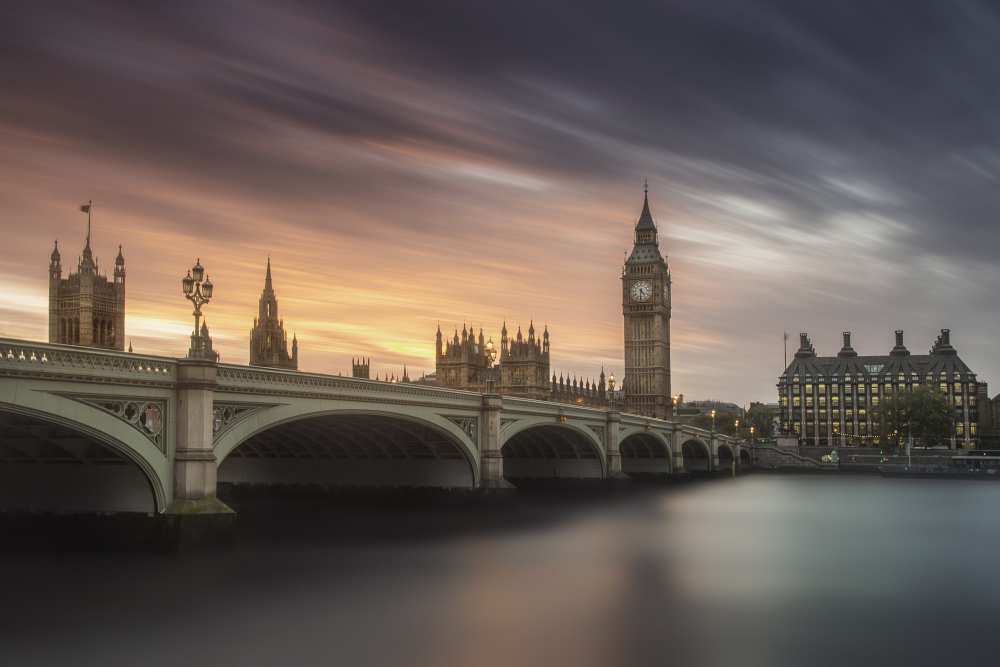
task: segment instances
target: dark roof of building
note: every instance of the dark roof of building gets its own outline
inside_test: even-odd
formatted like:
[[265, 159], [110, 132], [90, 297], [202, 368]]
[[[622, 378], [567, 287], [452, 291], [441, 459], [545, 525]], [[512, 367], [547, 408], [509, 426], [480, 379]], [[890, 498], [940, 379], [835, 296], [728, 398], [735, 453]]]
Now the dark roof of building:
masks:
[[807, 334], [802, 334], [802, 343], [794, 358], [785, 371], [783, 377], [799, 376], [813, 379], [839, 377], [849, 374], [865, 377], [890, 376], [896, 381], [900, 373], [912, 378], [914, 373], [923, 383], [929, 374], [934, 382], [942, 380], [941, 374], [945, 373], [945, 380], [954, 381], [956, 372], [961, 380], [975, 381], [975, 374], [959, 357], [956, 350], [950, 345], [948, 330], [942, 330], [930, 353], [923, 355], [913, 355], [903, 346], [902, 332], [898, 330], [896, 345], [888, 355], [857, 356], [850, 347], [849, 336], [845, 338], [845, 347], [838, 356], [817, 357]]

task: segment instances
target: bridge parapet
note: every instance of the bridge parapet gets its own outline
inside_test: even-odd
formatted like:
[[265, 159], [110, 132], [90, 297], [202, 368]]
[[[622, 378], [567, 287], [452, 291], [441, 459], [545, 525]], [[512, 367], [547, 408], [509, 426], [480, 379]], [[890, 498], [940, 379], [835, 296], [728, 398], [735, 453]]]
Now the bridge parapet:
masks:
[[425, 401], [430, 400], [436, 403], [453, 402], [468, 407], [478, 408], [482, 394], [460, 390], [425, 386], [407, 383], [395, 383], [356, 378], [278, 369], [260, 368], [227, 364], [219, 364], [216, 385], [221, 392], [279, 395], [312, 395], [318, 397], [332, 397], [349, 396], [353, 398], [368, 396], [375, 398], [387, 397], [403, 402]]
[[0, 373], [7, 375], [38, 376], [59, 376], [65, 378], [78, 378], [99, 382], [120, 381], [161, 384], [175, 382], [177, 362], [171, 358], [139, 355], [71, 346], [0, 339]]

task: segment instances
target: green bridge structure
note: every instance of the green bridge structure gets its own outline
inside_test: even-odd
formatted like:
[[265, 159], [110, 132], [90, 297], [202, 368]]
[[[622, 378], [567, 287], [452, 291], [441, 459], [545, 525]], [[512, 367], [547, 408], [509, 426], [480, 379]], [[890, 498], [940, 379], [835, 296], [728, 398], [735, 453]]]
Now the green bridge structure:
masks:
[[422, 487], [483, 489], [508, 487], [520, 480], [563, 479], [608, 480], [731, 471], [750, 462], [750, 449], [734, 438], [679, 423], [583, 406], [434, 387], [220, 363], [197, 359], [152, 356], [0, 338], [0, 511], [25, 509], [64, 512], [228, 513], [230, 509], [216, 498], [218, 483], [292, 485]]

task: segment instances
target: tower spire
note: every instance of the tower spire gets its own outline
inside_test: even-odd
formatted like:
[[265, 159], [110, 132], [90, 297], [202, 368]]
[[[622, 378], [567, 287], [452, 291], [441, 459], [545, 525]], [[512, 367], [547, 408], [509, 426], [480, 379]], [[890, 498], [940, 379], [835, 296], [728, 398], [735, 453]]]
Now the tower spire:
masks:
[[92, 200], [88, 200], [88, 204], [81, 205], [81, 211], [87, 213], [88, 216], [85, 249], [90, 249], [91, 241], [91, 226], [92, 204]]
[[80, 271], [84, 273], [94, 273], [96, 270], [91, 247], [91, 220], [92, 200], [87, 203], [80, 206], [80, 210], [88, 215], [87, 230], [85, 243], [80, 264]]
[[266, 268], [265, 285], [264, 289], [267, 291], [273, 291], [272, 282], [271, 267], [271, 263], [270, 256], [268, 255]]

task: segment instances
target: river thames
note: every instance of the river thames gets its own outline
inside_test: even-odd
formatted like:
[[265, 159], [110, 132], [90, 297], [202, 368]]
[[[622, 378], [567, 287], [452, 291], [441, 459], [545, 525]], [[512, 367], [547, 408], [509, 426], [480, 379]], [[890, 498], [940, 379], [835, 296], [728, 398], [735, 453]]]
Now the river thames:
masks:
[[734, 480], [688, 483], [565, 500], [555, 495], [522, 494], [513, 500], [468, 503], [454, 499], [273, 511], [265, 503], [245, 501], [234, 545], [217, 549], [162, 553], [82, 550], [6, 553], [0, 665], [480, 665], [807, 665], [984, 664], [996, 661], [996, 624], [1000, 614], [1000, 483], [940, 480], [884, 480], [878, 477], [752, 475]]

